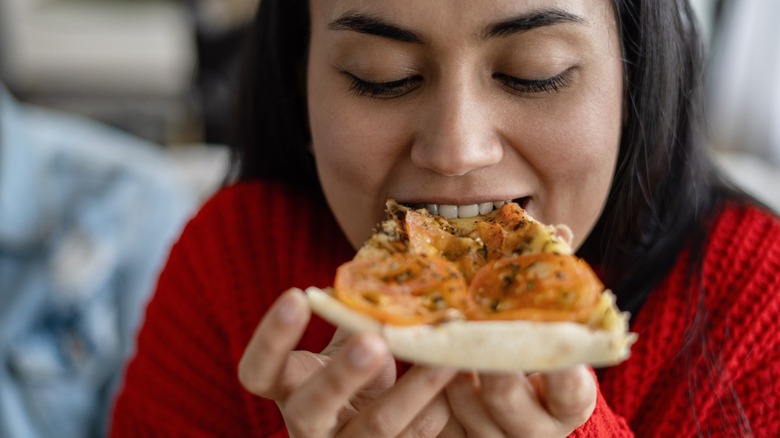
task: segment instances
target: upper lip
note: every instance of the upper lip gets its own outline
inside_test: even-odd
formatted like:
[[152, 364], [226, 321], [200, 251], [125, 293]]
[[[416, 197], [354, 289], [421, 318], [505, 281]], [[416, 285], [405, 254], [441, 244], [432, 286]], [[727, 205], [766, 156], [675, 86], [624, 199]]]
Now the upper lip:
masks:
[[444, 197], [433, 197], [427, 198], [423, 197], [407, 198], [395, 198], [398, 203], [405, 204], [427, 204], [450, 205], [470, 205], [490, 202], [513, 201], [518, 201], [531, 196], [509, 196], [503, 197], [499, 196], [495, 197], [489, 197], [481, 196], [479, 197], [460, 197], [456, 198]]

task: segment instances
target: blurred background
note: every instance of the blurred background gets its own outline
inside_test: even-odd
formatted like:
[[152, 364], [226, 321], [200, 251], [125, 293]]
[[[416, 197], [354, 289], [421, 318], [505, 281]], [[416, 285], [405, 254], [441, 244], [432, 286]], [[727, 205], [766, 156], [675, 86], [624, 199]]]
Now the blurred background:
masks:
[[693, 4], [698, 9], [709, 44], [709, 62], [706, 80], [709, 139], [716, 160], [722, 169], [739, 185], [775, 210], [780, 212], [780, 28], [775, 24], [780, 15], [780, 2], [773, 0], [693, 0]]
[[226, 147], [240, 43], [257, 6], [257, 0], [0, 0], [0, 437], [47, 437], [78, 438], [103, 436], [124, 363], [133, 351], [135, 334], [167, 253], [188, 220], [225, 179], [230, 157]]
[[[238, 66], [238, 47], [260, 0], [0, 0], [0, 437], [100, 437], [123, 360], [132, 353], [132, 338], [167, 252], [188, 219], [224, 179], [228, 168], [227, 142]], [[780, 31], [774, 23], [780, 16], [780, 2], [773, 0], [693, 0], [710, 53], [706, 85], [711, 148], [718, 163], [734, 181], [776, 210], [780, 208]]]
[[[224, 144], [228, 121], [231, 92], [236, 72], [239, 41], [257, 6], [258, 0], [0, 0], [0, 78], [18, 100], [89, 117], [163, 146]], [[183, 154], [190, 153], [185, 159], [194, 160], [192, 151], [173, 151]]]

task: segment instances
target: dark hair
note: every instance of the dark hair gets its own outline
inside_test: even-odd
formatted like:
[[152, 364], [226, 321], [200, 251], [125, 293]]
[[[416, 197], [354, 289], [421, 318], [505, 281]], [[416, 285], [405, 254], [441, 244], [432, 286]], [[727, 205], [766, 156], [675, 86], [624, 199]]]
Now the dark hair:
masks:
[[[625, 116], [617, 167], [604, 212], [579, 254], [604, 269], [605, 282], [616, 292], [620, 309], [637, 312], [650, 292], [674, 264], [678, 253], [688, 244], [701, 245], [704, 235], [699, 228], [705, 225], [720, 197], [729, 192], [720, 182], [705, 148], [702, 97], [704, 77], [703, 47], [697, 27], [697, 19], [687, 0], [645, 1], [614, 0], [624, 59], [625, 97], [624, 106]], [[689, 238], [695, 235], [702, 237], [693, 243]]]
[[246, 43], [235, 116], [235, 125], [231, 143], [234, 147], [234, 172], [239, 180], [260, 179], [279, 180], [308, 188], [320, 190], [313, 159], [307, 149], [310, 141], [305, 95], [305, 70], [310, 31], [308, 0], [261, 0], [254, 26], [250, 29]]
[[[700, 107], [702, 87], [702, 49], [696, 26], [696, 19], [686, 0], [663, 0], [649, 1], [613, 0], [623, 49], [625, 82], [625, 116], [617, 167], [604, 212], [579, 253], [591, 263], [602, 267], [606, 283], [616, 292], [620, 308], [636, 313], [651, 290], [667, 273], [690, 235], [711, 213], [718, 197], [724, 192], [717, 187], [715, 173], [703, 147], [702, 116]], [[239, 130], [237, 139], [239, 178], [244, 180], [258, 178], [281, 180], [319, 191], [313, 160], [307, 150], [309, 141], [305, 101], [304, 73], [309, 35], [308, 1], [304, 0], [263, 0], [250, 41], [238, 118]]]

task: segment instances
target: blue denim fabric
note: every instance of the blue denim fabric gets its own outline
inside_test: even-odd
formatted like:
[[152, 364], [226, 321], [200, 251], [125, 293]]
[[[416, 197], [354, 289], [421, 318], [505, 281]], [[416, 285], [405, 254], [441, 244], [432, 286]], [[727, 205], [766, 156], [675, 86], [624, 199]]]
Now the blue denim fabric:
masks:
[[196, 197], [175, 174], [165, 150], [102, 125], [84, 119], [17, 103], [0, 84], [0, 437], [86, 437], [103, 435], [124, 360], [132, 353], [136, 329], [171, 245], [196, 207]]

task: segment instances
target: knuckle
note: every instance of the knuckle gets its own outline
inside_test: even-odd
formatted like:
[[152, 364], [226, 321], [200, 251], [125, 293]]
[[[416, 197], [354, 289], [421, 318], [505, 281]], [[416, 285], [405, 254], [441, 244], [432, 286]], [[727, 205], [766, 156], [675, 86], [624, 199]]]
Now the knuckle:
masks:
[[513, 413], [519, 407], [525, 404], [525, 400], [528, 398], [526, 389], [516, 382], [505, 382], [504, 384], [498, 385], [491, 385], [487, 396], [483, 398], [484, 402], [491, 411], [504, 415]]
[[413, 438], [422, 438], [435, 437], [439, 435], [439, 433], [443, 427], [443, 424], [424, 416], [423, 418], [416, 420], [409, 430], [409, 436]]
[[573, 404], [565, 408], [566, 410], [560, 419], [561, 423], [571, 430], [575, 429], [588, 421], [591, 416], [595, 406], [593, 404], [587, 403], [580, 403], [576, 405]]
[[582, 411], [577, 415], [573, 417], [571, 422], [569, 423], [573, 430], [582, 425], [588, 421], [591, 415], [592, 411]]
[[365, 436], [378, 437], [395, 436], [395, 429], [393, 420], [380, 411], [371, 411], [363, 415], [363, 422], [365, 430]]
[[322, 436], [326, 435], [336, 427], [336, 415], [323, 415], [322, 407], [321, 403], [324, 397], [303, 397], [298, 393], [294, 393], [287, 399], [278, 405], [283, 417], [290, 436], [293, 437], [309, 437]]
[[334, 372], [333, 367], [328, 367], [326, 372], [324, 373], [322, 381], [322, 391], [317, 391], [311, 396], [316, 397], [322, 396], [327, 398], [336, 397], [350, 395], [352, 391], [345, 380], [346, 376], [341, 373]]
[[595, 385], [589, 377], [578, 376], [575, 374], [566, 376], [553, 393], [548, 395], [549, 403], [559, 418], [563, 418], [568, 422], [575, 422], [584, 423], [590, 416], [595, 407], [596, 397], [596, 392]]
[[328, 356], [332, 356], [337, 352], [343, 349], [349, 338], [343, 331], [342, 329], [338, 329], [336, 333], [329, 344], [322, 350], [321, 354]]
[[336, 416], [330, 416], [312, 415], [312, 409], [307, 404], [296, 402], [291, 402], [280, 406], [285, 420], [285, 424], [291, 437], [311, 437], [329, 435], [336, 426]]
[[[445, 396], [439, 396], [430, 402], [424, 410], [418, 414], [406, 430], [404, 436], [415, 437], [434, 437], [441, 436], [445, 428], [452, 417], [452, 412], [446, 399]], [[448, 436], [451, 436], [453, 431], [449, 431]]]
[[441, 389], [443, 385], [447, 383], [451, 378], [451, 374], [432, 368], [428, 369], [424, 369], [422, 373], [418, 375], [416, 384], [422, 389], [428, 391], [437, 391]]
[[583, 423], [590, 415], [591, 410], [590, 408], [590, 404], [582, 400], [573, 400], [566, 402], [559, 402], [555, 409], [557, 414], [568, 422], [576, 422]]

